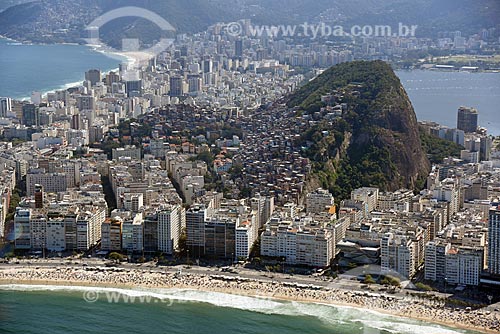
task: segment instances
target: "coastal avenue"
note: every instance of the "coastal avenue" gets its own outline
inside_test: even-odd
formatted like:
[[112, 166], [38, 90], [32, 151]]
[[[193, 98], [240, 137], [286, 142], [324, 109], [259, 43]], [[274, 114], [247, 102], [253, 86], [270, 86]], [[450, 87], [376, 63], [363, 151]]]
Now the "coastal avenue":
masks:
[[137, 264], [122, 263], [114, 267], [106, 267], [102, 259], [89, 258], [91, 259], [81, 259], [70, 261], [63, 259], [41, 259], [19, 260], [8, 263], [0, 263], [0, 269], [9, 268], [29, 268], [38, 267], [53, 268], [56, 266], [78, 269], [92, 267], [96, 267], [105, 269], [116, 268], [121, 268], [127, 270], [144, 270], [153, 272], [174, 273], [201, 275], [220, 275], [234, 277], [241, 277], [251, 279], [257, 279], [261, 281], [271, 282], [275, 281], [282, 282], [289, 282], [291, 277], [293, 277], [293, 282], [304, 284], [309, 284], [326, 287], [338, 287], [347, 285], [350, 290], [356, 289], [360, 291], [362, 285], [356, 281], [334, 282], [334, 280], [325, 280], [318, 277], [297, 275], [293, 275], [278, 273], [271, 273], [264, 271], [251, 270], [238, 266], [234, 267], [236, 272], [221, 272], [220, 268], [212, 267], [190, 266], [183, 265], [173, 266], [157, 266], [151, 263]]
[[[295, 283], [348, 291], [370, 292], [383, 293], [384, 286], [371, 285], [367, 290], [367, 285], [359, 282], [356, 277], [345, 275], [341, 275], [336, 279], [310, 275], [294, 275], [257, 270], [247, 269], [240, 266], [234, 266], [234, 272], [223, 272], [217, 267], [188, 266], [184, 265], [170, 266], [157, 266], [151, 263], [137, 264], [122, 263], [114, 267], [105, 267], [103, 259], [89, 258], [85, 259], [83, 258], [78, 260], [52, 259], [42, 259], [20, 260], [10, 263], [0, 263], [0, 270], [9, 269], [16, 269], [37, 268], [41, 267], [48, 268], [60, 267], [77, 269], [88, 268], [97, 268], [105, 270], [110, 270], [114, 268], [132, 271], [134, 270], [173, 274], [178, 273], [182, 275], [218, 275], [228, 277], [241, 278], [261, 281], [266, 282]], [[391, 293], [390, 296], [401, 299], [405, 297], [407, 289], [399, 289], [395, 293]], [[437, 297], [449, 298], [453, 294], [434, 292], [432, 294]]]

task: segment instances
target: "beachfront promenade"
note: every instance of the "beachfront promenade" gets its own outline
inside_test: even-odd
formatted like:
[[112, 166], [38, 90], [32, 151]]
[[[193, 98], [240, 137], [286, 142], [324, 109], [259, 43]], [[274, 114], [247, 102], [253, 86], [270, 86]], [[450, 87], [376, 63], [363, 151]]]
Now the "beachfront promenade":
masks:
[[222, 273], [216, 268], [178, 266], [174, 267], [158, 267], [146, 264], [140, 266], [127, 264], [118, 268], [107, 268], [102, 261], [87, 261], [85, 268], [79, 261], [70, 265], [60, 261], [50, 263], [46, 261], [14, 264], [0, 264], [0, 284], [32, 284], [86, 286], [122, 288], [163, 288], [188, 289], [281, 299], [306, 302], [327, 303], [346, 306], [361, 307], [398, 316], [406, 317], [458, 327], [494, 333], [500, 331], [500, 312], [482, 309], [469, 311], [445, 307], [444, 302], [434, 299], [412, 297], [403, 290], [396, 294], [376, 293], [363, 290], [362, 285], [354, 281], [344, 280], [326, 280], [314, 277], [271, 273], [242, 269], [238, 269], [238, 273]]

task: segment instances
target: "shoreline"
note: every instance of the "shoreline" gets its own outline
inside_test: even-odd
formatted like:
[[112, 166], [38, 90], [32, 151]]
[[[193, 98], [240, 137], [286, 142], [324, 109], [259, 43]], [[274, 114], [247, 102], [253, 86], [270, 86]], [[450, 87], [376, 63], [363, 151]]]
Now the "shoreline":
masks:
[[[50, 44], [32, 43], [28, 43], [10, 38], [0, 34], [0, 38], [10, 43], [17, 43], [28, 46], [31, 45], [56, 45], [79, 46], [87, 47], [91, 51], [101, 54], [110, 59], [115, 60], [121, 63], [133, 64], [135, 59], [131, 57], [124, 54], [114, 52], [97, 47], [99, 46], [85, 44], [71, 43], [54, 43]], [[48, 93], [52, 93], [56, 91], [66, 90], [77, 85], [81, 85], [84, 80], [85, 80], [84, 75], [86, 73], [81, 73], [81, 77], [78, 81], [74, 80], [72, 81], [68, 80], [68, 81], [61, 84], [54, 88], [43, 88], [33, 91], [39, 91], [42, 95], [42, 97], [46, 97]], [[102, 74], [108, 74], [113, 71], [116, 72], [120, 69], [117, 67], [112, 68], [106, 68], [102, 70]], [[30, 99], [30, 96], [25, 96], [21, 97], [19, 96], [17, 97], [11, 97], [12, 99], [20, 101], [25, 101]]]
[[2, 269], [0, 271], [0, 285], [25, 285], [86, 287], [124, 289], [178, 289], [220, 293], [258, 298], [266, 298], [288, 302], [312, 303], [322, 305], [345, 307], [350, 307], [404, 319], [410, 319], [457, 329], [476, 331], [486, 333], [497, 333], [499, 317], [493, 314], [488, 315], [474, 311], [470, 313], [458, 312], [439, 305], [428, 305], [423, 301], [412, 297], [408, 299], [399, 299], [392, 295], [382, 294], [377, 297], [340, 288], [335, 289], [329, 288], [306, 287], [298, 288], [285, 283], [233, 278], [225, 279], [219, 275], [187, 274], [175, 274], [134, 269], [126, 269], [119, 272], [98, 268], [83, 269], [77, 268], [45, 268], [36, 270], [29, 268], [16, 269], [12, 268]]
[[[492, 74], [496, 74], [500, 73], [500, 70], [493, 69], [489, 69], [467, 70], [461, 70], [461, 68], [451, 69], [443, 69], [432, 67], [427, 68], [423, 68], [419, 67], [411, 68], [394, 67], [394, 71], [403, 71], [407, 72], [416, 71], [435, 72], [446, 73], [459, 73], [476, 74], [487, 73]], [[437, 64], [435, 65], [439, 65], [441, 64]]]
[[[64, 91], [74, 87], [81, 86], [85, 79], [83, 76], [83, 79], [78, 81], [69, 82], [61, 85], [57, 88], [52, 88], [39, 90], [40, 94], [41, 92], [42, 97], [46, 97], [49, 93], [54, 93], [57, 91]], [[100, 73], [108, 75], [111, 72], [118, 72], [120, 68], [112, 68], [114, 69], [105, 70]], [[15, 100], [20, 101], [25, 101], [30, 100], [30, 96], [25, 96], [27, 97], [14, 97], [11, 99]]]
[[[82, 80], [70, 82], [61, 85], [57, 88], [52, 88], [39, 90], [42, 96], [42, 98], [46, 97], [49, 93], [54, 93], [57, 91], [64, 91], [74, 87], [81, 86], [85, 79], [84, 77]], [[27, 96], [23, 97], [14, 97], [11, 99], [15, 100], [20, 101], [25, 101], [30, 100], [31, 96]], [[113, 69], [105, 70], [100, 73], [104, 74], [108, 74], [111, 72], [118, 72], [119, 68], [115, 68]]]

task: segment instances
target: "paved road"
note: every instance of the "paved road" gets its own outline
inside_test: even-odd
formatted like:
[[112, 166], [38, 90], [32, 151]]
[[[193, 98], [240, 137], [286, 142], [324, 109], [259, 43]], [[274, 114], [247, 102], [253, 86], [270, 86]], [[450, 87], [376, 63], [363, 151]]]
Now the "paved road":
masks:
[[[180, 273], [184, 274], [205, 275], [219, 275], [271, 282], [294, 283], [352, 291], [367, 291], [364, 284], [360, 283], [356, 280], [341, 278], [336, 279], [306, 275], [275, 273], [243, 268], [240, 264], [231, 268], [232, 272], [226, 272], [216, 267], [192, 266], [183, 265], [171, 266], [157, 266], [153, 263], [135, 264], [125, 263], [121, 263], [117, 268], [149, 271], [154, 272]], [[45, 259], [11, 260], [9, 264], [4, 263], [0, 264], [0, 269], [5, 268], [48, 267], [69, 267], [73, 268], [94, 267], [104, 267], [109, 261], [96, 258], [68, 259], [55, 258], [53, 259]], [[373, 290], [377, 291], [374, 285]]]

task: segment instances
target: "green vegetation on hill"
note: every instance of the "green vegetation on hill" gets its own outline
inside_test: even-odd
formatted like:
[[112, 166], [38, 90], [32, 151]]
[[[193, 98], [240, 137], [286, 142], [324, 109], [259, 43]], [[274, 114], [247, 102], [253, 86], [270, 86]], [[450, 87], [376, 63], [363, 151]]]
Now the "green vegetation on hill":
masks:
[[[410, 102], [399, 80], [388, 64], [381, 61], [367, 62], [363, 61], [339, 64], [331, 68], [304, 86], [291, 96], [287, 106], [298, 108], [303, 114], [316, 122], [302, 135], [301, 142], [305, 154], [312, 162], [314, 175], [313, 180], [329, 190], [339, 199], [348, 198], [351, 190], [361, 186], [375, 186], [387, 191], [403, 187], [420, 188], [430, 169], [430, 164], [421, 145], [416, 117]], [[339, 117], [332, 120], [327, 118], [327, 104], [321, 100], [326, 96], [330, 98], [329, 106], [345, 104], [346, 108]]]
[[[218, 0], [207, 1], [201, 0], [165, 0], [159, 1], [137, 0], [37, 0], [11, 7], [0, 13], [0, 34], [11, 38], [36, 42], [81, 42], [83, 38], [88, 38], [88, 32], [84, 29], [92, 20], [109, 11], [118, 8], [132, 6], [144, 8], [156, 13], [163, 17], [176, 28], [177, 32], [197, 32], [205, 30], [209, 25], [219, 21], [232, 21], [236, 18], [230, 6], [225, 6]], [[100, 38], [114, 47], [121, 47], [122, 38], [139, 38], [141, 42], [147, 45], [153, 44], [163, 37], [160, 29], [154, 24], [146, 20], [135, 17], [125, 17], [111, 21], [100, 30]], [[64, 33], [56, 31], [64, 28]]]
[[425, 132], [424, 130], [420, 129], [420, 135], [422, 146], [426, 152], [429, 158], [432, 163], [441, 163], [445, 158], [450, 157], [460, 157], [460, 152], [465, 148], [455, 143], [432, 135]]
[[[334, 90], [340, 89], [343, 96], [342, 101], [349, 104], [355, 103], [354, 113], [361, 113], [366, 116], [366, 112], [382, 114], [384, 107], [394, 106], [395, 101], [391, 99], [397, 96], [400, 85], [400, 81], [387, 64], [381, 61], [370, 62], [364, 61], [357, 61], [337, 65], [326, 71], [315, 79], [304, 86], [296, 93], [293, 95], [288, 104], [290, 106], [299, 106], [309, 113], [318, 111], [325, 104], [321, 102], [321, 95], [330, 94]], [[354, 95], [356, 91], [362, 93], [361, 99]], [[356, 115], [352, 115], [351, 119], [355, 119]], [[363, 122], [363, 118], [358, 120]]]

